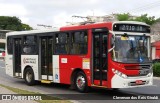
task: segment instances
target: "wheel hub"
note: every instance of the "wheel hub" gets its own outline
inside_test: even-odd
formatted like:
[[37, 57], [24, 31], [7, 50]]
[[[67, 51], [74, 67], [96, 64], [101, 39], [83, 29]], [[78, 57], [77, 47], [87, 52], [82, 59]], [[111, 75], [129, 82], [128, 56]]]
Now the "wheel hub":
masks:
[[29, 82], [31, 82], [32, 78], [32, 74], [29, 72], [27, 72], [26, 75], [26, 80]]
[[76, 82], [77, 86], [79, 89], [83, 89], [85, 85], [85, 78], [82, 76], [78, 76]]

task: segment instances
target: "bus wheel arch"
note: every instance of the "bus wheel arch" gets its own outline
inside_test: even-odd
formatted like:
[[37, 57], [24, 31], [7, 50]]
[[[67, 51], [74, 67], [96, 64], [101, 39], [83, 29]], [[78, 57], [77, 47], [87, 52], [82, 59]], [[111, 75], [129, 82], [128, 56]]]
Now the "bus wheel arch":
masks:
[[35, 83], [35, 77], [32, 67], [28, 66], [26, 66], [23, 73], [23, 77], [25, 81], [26, 84], [30, 86], [34, 85]]
[[[88, 81], [85, 73], [82, 69], [78, 68], [74, 69], [74, 71], [72, 72], [71, 79], [71, 88], [76, 89], [80, 92], [88, 92]], [[82, 82], [83, 80], [84, 84], [84, 88], [79, 88], [79, 86], [77, 84], [78, 79]]]

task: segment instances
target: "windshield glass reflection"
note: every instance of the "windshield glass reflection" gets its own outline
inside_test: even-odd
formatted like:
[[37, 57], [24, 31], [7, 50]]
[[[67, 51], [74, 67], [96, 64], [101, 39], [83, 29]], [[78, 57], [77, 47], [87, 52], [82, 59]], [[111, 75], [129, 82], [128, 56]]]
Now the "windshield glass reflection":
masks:
[[148, 43], [150, 38], [146, 36], [130, 36], [126, 35], [128, 36], [116, 36], [115, 41], [115, 47], [113, 51], [113, 59], [118, 62], [131, 63], [136, 63], [149, 62], [149, 43]]

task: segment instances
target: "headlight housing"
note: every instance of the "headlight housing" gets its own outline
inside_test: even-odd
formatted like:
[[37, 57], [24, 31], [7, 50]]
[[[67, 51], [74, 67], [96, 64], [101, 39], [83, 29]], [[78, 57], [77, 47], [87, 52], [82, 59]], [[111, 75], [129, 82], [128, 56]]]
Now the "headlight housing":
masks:
[[115, 74], [116, 74], [121, 77], [125, 79], [127, 78], [127, 75], [126, 75], [119, 71], [114, 69], [115, 68], [112, 68], [112, 72]]
[[150, 68], [149, 73], [147, 75], [149, 78], [153, 73], [153, 63]]
[[149, 77], [152, 75], [153, 71], [151, 68], [149, 72], [147, 75]]

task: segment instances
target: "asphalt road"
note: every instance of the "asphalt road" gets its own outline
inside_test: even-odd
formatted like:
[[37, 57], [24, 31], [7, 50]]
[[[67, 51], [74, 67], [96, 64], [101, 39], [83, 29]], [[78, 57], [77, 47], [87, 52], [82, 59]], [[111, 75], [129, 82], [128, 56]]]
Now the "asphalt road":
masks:
[[[69, 89], [69, 87], [68, 85], [52, 84], [40, 84], [33, 86], [27, 86], [25, 83], [23, 79], [12, 78], [5, 74], [5, 65], [3, 61], [0, 61], [0, 84], [1, 84], [17, 88], [20, 88], [26, 90], [37, 92], [44, 94], [47, 94], [56, 96], [68, 99], [78, 99], [74, 101], [76, 101], [84, 103], [160, 103], [160, 78], [154, 79], [154, 86], [137, 88], [125, 89], [121, 89], [117, 91], [108, 90], [100, 89], [93, 89], [88, 93], [85, 94], [79, 93], [77, 91]], [[136, 97], [135, 100], [113, 100], [114, 95], [115, 96], [120, 97], [128, 97], [126, 96], [133, 97], [143, 96], [148, 97], [145, 95], [151, 95], [153, 94], [157, 96], [159, 95], [159, 100], [136, 100]]]

